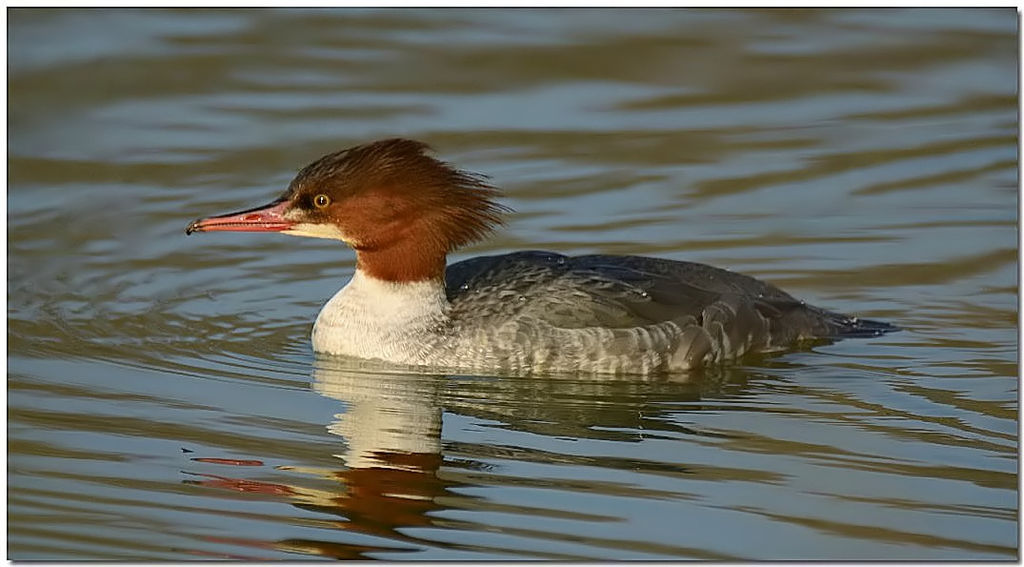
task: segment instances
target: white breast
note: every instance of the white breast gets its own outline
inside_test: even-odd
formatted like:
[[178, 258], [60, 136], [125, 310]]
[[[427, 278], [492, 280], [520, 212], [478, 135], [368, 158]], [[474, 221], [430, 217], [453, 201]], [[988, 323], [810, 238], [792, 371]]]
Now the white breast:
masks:
[[321, 310], [314, 325], [312, 336], [313, 347], [317, 352], [383, 360], [396, 363], [418, 364], [426, 350], [437, 343], [439, 330], [446, 326], [448, 305], [443, 284], [439, 281], [396, 283], [375, 279], [357, 270], [350, 282], [337, 293]]

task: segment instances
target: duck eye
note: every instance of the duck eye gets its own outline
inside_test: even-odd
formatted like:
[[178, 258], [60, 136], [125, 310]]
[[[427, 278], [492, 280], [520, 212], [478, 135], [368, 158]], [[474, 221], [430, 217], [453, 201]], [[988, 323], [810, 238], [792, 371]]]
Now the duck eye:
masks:
[[318, 208], [323, 208], [327, 207], [330, 203], [330, 199], [327, 195], [323, 194], [319, 194], [315, 196], [313, 201], [315, 206]]

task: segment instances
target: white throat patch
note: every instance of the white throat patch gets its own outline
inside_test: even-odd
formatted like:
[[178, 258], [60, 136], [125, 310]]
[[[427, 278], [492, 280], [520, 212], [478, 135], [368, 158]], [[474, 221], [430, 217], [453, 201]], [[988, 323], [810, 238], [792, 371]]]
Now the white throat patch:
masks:
[[346, 237], [342, 231], [333, 223], [310, 223], [300, 222], [298, 217], [302, 217], [300, 211], [292, 208], [283, 215], [285, 219], [297, 223], [289, 229], [281, 232], [288, 235], [339, 240], [349, 243], [350, 239]]
[[294, 225], [289, 229], [282, 232], [283, 234], [308, 237], [333, 239], [343, 241], [347, 243], [351, 242], [337, 226], [333, 224], [298, 223]]

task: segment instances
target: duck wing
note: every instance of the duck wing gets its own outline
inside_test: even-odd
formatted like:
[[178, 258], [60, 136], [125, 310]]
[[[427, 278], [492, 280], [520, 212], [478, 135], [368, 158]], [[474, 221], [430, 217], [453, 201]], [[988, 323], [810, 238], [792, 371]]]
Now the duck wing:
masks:
[[561, 328], [627, 328], [692, 319], [704, 327], [715, 320], [738, 336], [753, 334], [764, 335], [764, 344], [775, 346], [801, 338], [858, 337], [873, 336], [899, 329], [887, 323], [853, 317], [810, 306], [772, 285], [749, 276], [699, 263], [635, 256], [589, 255], [571, 257], [545, 251], [524, 251], [501, 255], [477, 257], [450, 265], [446, 273], [447, 295], [455, 312], [463, 311], [479, 319], [531, 316]]

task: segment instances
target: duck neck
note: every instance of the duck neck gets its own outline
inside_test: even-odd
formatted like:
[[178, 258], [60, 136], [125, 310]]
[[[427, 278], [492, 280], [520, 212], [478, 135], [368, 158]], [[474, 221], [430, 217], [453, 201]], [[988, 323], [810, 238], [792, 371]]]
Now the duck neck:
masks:
[[446, 318], [449, 304], [442, 279], [428, 279], [412, 282], [398, 282], [379, 279], [358, 268], [351, 280], [338, 294], [344, 300], [350, 315], [361, 314], [371, 318], [378, 323], [370, 326], [378, 326], [416, 328], [427, 322], [434, 322]]
[[384, 282], [399, 284], [412, 284], [424, 282], [437, 282], [443, 285], [446, 256], [446, 249], [438, 240], [427, 237], [416, 238], [402, 237], [389, 242], [364, 244], [353, 246], [357, 254], [357, 271], [362, 272], [368, 277]]

